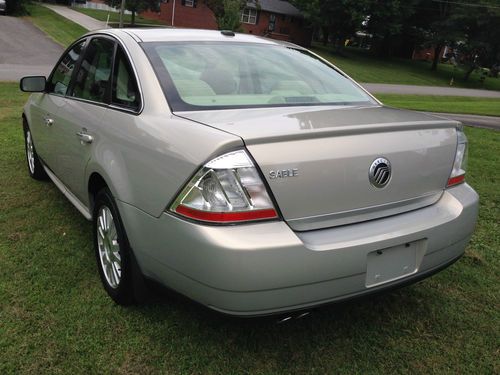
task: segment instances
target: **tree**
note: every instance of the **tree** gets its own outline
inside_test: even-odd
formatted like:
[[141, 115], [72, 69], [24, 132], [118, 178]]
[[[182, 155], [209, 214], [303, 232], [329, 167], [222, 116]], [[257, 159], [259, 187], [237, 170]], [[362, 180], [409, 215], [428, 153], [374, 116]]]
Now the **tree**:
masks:
[[398, 54], [398, 50], [409, 42], [409, 38], [413, 33], [410, 20], [415, 13], [418, 3], [422, 0], [409, 0], [405, 1], [395, 0], [372, 0], [367, 2], [366, 12], [367, 16], [367, 21], [365, 25], [366, 31], [372, 35], [372, 51], [381, 56], [388, 56]]
[[421, 44], [425, 46], [432, 46], [435, 53], [431, 69], [436, 71], [440, 56], [440, 52], [444, 46], [449, 46], [454, 48], [460, 56], [458, 60], [465, 68], [464, 80], [467, 80], [472, 72], [480, 66], [487, 66], [492, 67], [500, 61], [500, 30], [498, 26], [500, 22], [500, 7], [494, 1], [482, 0], [474, 0], [466, 2], [456, 2], [429, 0], [419, 0], [419, 17], [414, 23], [419, 27]]
[[294, 0], [293, 4], [302, 11], [305, 17], [315, 27], [316, 31], [321, 31], [323, 38], [323, 43], [326, 44], [331, 37], [333, 43], [337, 50], [341, 50], [344, 46], [344, 41], [360, 29], [363, 21], [366, 17], [366, 7], [369, 0], [360, 0], [356, 1], [346, 0]]
[[241, 16], [241, 12], [247, 4], [246, 0], [206, 0], [206, 5], [211, 9], [214, 14], [219, 30], [230, 30], [235, 31], [240, 29], [241, 22], [240, 21]]
[[[131, 19], [131, 25], [135, 25], [135, 18], [136, 14], [146, 10], [159, 11], [159, 4], [158, 0], [126, 0], [126, 4], [125, 6], [126, 10], [132, 12]], [[121, 7], [121, 0], [105, 0], [106, 4], [113, 7]]]
[[463, 37], [457, 45], [457, 49], [460, 53], [462, 63], [465, 67], [464, 79], [468, 80], [471, 74], [476, 68], [483, 67], [488, 67], [492, 68], [500, 63], [500, 8], [496, 2], [481, 0], [477, 0], [466, 5], [457, 6], [454, 16], [454, 21], [463, 29]]
[[22, 15], [27, 13], [27, 11], [25, 7], [25, 4], [29, 1], [25, 0], [7, 0], [6, 3], [6, 13], [12, 15]]
[[420, 45], [427, 47], [432, 47], [434, 50], [434, 55], [431, 70], [437, 70], [437, 67], [442, 49], [446, 46], [454, 46], [458, 40], [463, 39], [463, 28], [457, 20], [455, 12], [456, 10], [456, 2], [425, 0], [420, 0], [416, 9], [416, 14], [412, 21], [417, 29], [417, 38]]

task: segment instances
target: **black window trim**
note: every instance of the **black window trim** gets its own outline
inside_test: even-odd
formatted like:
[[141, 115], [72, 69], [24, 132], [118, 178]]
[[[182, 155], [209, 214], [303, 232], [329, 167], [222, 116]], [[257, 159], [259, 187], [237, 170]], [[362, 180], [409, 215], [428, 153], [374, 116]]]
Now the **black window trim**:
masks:
[[[70, 50], [83, 41], [85, 42], [81, 53], [76, 63], [71, 76], [67, 91], [64, 96], [53, 92], [44, 91], [46, 94], [74, 100], [131, 114], [136, 115], [136, 116], [141, 114], [145, 106], [143, 93], [137, 71], [130, 54], [124, 43], [118, 38], [109, 34], [101, 33], [94, 33], [96, 34], [87, 35], [73, 42], [63, 53], [52, 70], [46, 82], [50, 82], [57, 68], [64, 57], [68, 54]], [[109, 92], [109, 103], [103, 103], [85, 99], [69, 96], [68, 93], [73, 89], [76, 73], [79, 69], [84, 56], [86, 52], [87, 47], [92, 39], [97, 37], [106, 38], [111, 40], [115, 43], [113, 54], [112, 69], [111, 74], [115, 73], [114, 72], [115, 61], [118, 48], [120, 47], [124, 53], [128, 63], [132, 70], [132, 74], [137, 86], [139, 97], [139, 105], [138, 109], [133, 109], [124, 107], [111, 103], [111, 86]], [[110, 81], [110, 86], [112, 84], [113, 75]]]

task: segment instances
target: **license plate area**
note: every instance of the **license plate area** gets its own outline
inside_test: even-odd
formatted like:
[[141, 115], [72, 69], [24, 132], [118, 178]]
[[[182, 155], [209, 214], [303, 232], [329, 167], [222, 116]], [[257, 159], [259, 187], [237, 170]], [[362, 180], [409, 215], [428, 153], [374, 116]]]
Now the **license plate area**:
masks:
[[421, 258], [420, 254], [424, 240], [419, 240], [388, 248], [378, 250], [368, 253], [367, 258], [366, 283], [366, 287], [373, 287], [402, 278], [417, 272]]

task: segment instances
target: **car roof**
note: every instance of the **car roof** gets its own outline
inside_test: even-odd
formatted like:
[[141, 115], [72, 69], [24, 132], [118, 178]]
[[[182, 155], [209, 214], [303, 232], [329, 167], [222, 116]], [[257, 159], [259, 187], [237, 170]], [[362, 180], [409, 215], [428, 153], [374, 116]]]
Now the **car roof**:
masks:
[[131, 36], [138, 42], [158, 42], [191, 41], [203, 42], [208, 41], [226, 41], [242, 43], [257, 43], [271, 45], [283, 45], [298, 48], [302, 48], [294, 44], [283, 41], [274, 40], [249, 34], [238, 33], [234, 33], [230, 31], [210, 30], [179, 28], [124, 28], [120, 29], [113, 29], [97, 30], [88, 34], [105, 33], [113, 35], [120, 36], [120, 34], [125, 33]]

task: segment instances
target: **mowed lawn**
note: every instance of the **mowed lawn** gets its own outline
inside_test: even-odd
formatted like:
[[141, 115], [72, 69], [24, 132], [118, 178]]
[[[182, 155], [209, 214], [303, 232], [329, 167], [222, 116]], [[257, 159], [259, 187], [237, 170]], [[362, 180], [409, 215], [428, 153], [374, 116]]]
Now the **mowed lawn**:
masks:
[[492, 98], [464, 97], [451, 96], [413, 95], [385, 94], [374, 94], [380, 101], [386, 105], [395, 107], [422, 111], [451, 113], [484, 115], [493, 116], [500, 116], [500, 99]]
[[33, 24], [44, 32], [57, 43], [66, 48], [79, 37], [88, 32], [88, 30], [72, 21], [61, 16], [50, 9], [35, 3], [30, 3], [26, 5], [29, 15], [27, 17]]
[[487, 77], [483, 84], [480, 80], [481, 74], [477, 71], [473, 72], [467, 81], [463, 80], [464, 71], [460, 68], [454, 68], [452, 65], [444, 63], [439, 64], [437, 71], [430, 71], [431, 63], [426, 61], [418, 61], [387, 57], [382, 58], [371, 55], [368, 51], [360, 50], [356, 48], [346, 48], [342, 54], [332, 53], [331, 48], [327, 47], [326, 48], [319, 44], [314, 44], [311, 49], [340, 68], [358, 82], [434, 86], [449, 86], [451, 78], [454, 79], [453, 87], [461, 87], [496, 90], [500, 90], [500, 78]]
[[245, 374], [408, 373], [491, 374], [500, 372], [499, 351], [500, 303], [499, 299], [500, 199], [500, 131], [467, 128], [471, 145], [468, 180], [481, 195], [480, 221], [465, 257], [443, 272], [418, 284], [386, 294], [350, 303], [317, 309], [307, 318], [278, 325], [271, 319], [238, 320], [218, 315], [184, 299], [166, 294], [159, 295], [145, 305], [126, 308], [117, 306], [105, 295], [98, 277], [91, 241], [91, 226], [50, 182], [37, 182], [29, 178], [25, 166], [20, 116], [27, 95], [20, 93], [14, 83], [0, 83], [0, 374], [116, 373], [131, 374], [164, 373], [195, 374]]

